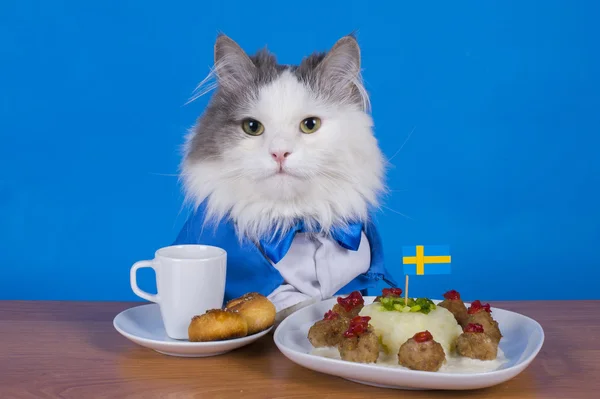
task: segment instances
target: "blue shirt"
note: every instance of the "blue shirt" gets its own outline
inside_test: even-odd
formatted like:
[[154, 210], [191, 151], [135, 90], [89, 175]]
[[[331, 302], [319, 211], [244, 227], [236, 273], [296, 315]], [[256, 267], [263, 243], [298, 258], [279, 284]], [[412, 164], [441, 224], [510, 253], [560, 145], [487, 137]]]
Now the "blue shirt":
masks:
[[[255, 244], [248, 240], [240, 240], [236, 233], [234, 223], [230, 220], [224, 220], [217, 224], [204, 224], [205, 214], [205, 207], [203, 203], [188, 219], [181, 230], [173, 245], [192, 244], [210, 245], [222, 248], [227, 252], [227, 263], [225, 301], [239, 297], [249, 292], [257, 292], [263, 295], [267, 296], [285, 282], [281, 275]], [[382, 243], [375, 224], [369, 221], [363, 230], [369, 242], [371, 254], [370, 266], [367, 272], [359, 275], [338, 291], [335, 295], [344, 295], [357, 290], [366, 295], [369, 288], [374, 288], [379, 281], [384, 280], [388, 285], [397, 286], [384, 264]]]

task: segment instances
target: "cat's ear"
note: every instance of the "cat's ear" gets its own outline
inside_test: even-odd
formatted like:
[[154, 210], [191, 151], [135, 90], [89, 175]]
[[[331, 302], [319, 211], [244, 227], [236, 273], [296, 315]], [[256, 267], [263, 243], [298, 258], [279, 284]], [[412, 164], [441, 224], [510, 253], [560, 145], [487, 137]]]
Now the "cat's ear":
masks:
[[230, 89], [235, 89], [249, 82], [253, 79], [256, 68], [253, 62], [238, 44], [226, 35], [220, 34], [217, 38], [214, 48], [214, 69], [219, 83], [223, 88]]
[[369, 108], [369, 100], [368, 95], [362, 83], [361, 70], [361, 51], [356, 39], [353, 35], [347, 35], [338, 40], [317, 67], [320, 87], [331, 95], [338, 101], [343, 103], [350, 102], [360, 105], [364, 111]]
[[353, 35], [349, 35], [343, 37], [337, 41], [321, 62], [318, 67], [322, 80], [338, 85], [348, 85], [357, 80], [360, 75], [360, 49], [358, 43]]

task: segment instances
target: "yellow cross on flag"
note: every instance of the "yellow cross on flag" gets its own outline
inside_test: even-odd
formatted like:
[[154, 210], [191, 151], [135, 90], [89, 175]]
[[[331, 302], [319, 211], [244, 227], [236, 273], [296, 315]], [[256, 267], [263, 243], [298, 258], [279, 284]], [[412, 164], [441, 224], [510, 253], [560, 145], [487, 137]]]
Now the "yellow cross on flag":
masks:
[[440, 274], [451, 274], [451, 259], [449, 246], [443, 246], [431, 245], [429, 246], [417, 245], [409, 247], [403, 247], [403, 254], [404, 274], [411, 275]]

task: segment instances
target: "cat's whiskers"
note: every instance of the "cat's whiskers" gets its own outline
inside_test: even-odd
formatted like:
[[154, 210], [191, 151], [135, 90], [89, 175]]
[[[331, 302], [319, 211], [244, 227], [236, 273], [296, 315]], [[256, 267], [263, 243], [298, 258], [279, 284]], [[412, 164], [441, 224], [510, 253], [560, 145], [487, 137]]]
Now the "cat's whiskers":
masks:
[[160, 176], [169, 177], [180, 177], [180, 174], [169, 174], [159, 173], [149, 172], [150, 175]]
[[400, 147], [387, 161], [387, 163], [393, 165], [391, 162], [400, 152], [409, 140], [411, 137], [416, 128], [416, 126], [415, 126], [408, 135], [404, 142], [403, 143]]
[[381, 207], [386, 209], [392, 212], [402, 216], [408, 219], [413, 220], [414, 220], [413, 218], [405, 214], [388, 207], [384, 205], [381, 205]]
[[216, 79], [216, 72], [217, 66], [213, 66], [210, 70], [209, 74], [199, 83], [192, 93], [192, 95], [184, 105], [184, 106], [189, 104], [194, 101], [218, 87], [218, 82]]
[[353, 184], [357, 183], [356, 178], [350, 174], [340, 171], [320, 171], [320, 176], [325, 177], [329, 181], [334, 184], [339, 188], [342, 188], [339, 184], [339, 180], [342, 180], [348, 183]]

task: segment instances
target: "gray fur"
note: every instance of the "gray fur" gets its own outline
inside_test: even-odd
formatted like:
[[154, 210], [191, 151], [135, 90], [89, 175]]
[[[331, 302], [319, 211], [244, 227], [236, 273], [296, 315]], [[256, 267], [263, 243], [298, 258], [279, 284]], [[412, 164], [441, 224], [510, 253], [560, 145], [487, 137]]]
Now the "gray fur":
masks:
[[363, 106], [363, 99], [360, 88], [360, 50], [353, 35], [342, 37], [328, 53], [316, 52], [302, 60], [299, 65], [279, 65], [275, 56], [266, 49], [262, 49], [252, 56], [248, 56], [234, 41], [224, 35], [220, 35], [215, 44], [215, 66], [221, 62], [222, 68], [216, 68], [218, 87], [202, 116], [197, 121], [187, 157], [193, 161], [200, 161], [210, 158], [219, 157], [223, 150], [244, 137], [239, 116], [249, 102], [255, 100], [261, 87], [270, 83], [276, 79], [286, 70], [293, 72], [297, 78], [325, 101], [337, 103], [350, 102], [359, 106]]

